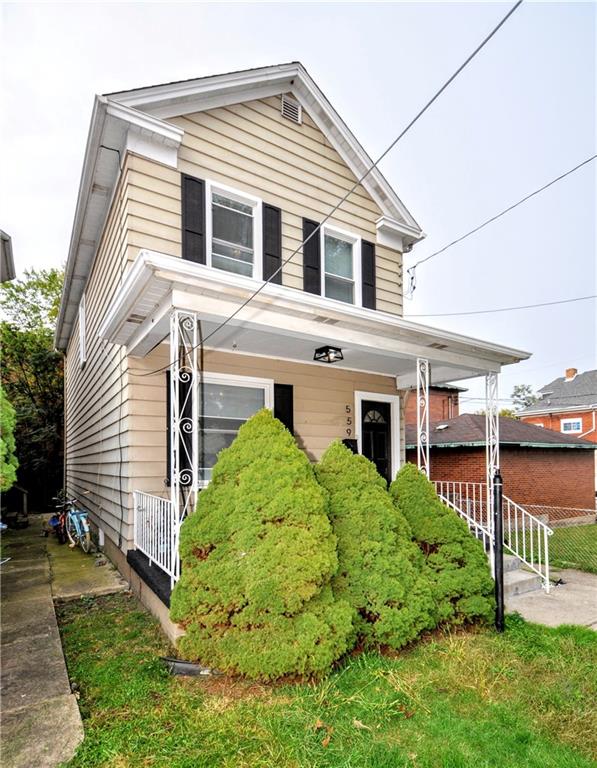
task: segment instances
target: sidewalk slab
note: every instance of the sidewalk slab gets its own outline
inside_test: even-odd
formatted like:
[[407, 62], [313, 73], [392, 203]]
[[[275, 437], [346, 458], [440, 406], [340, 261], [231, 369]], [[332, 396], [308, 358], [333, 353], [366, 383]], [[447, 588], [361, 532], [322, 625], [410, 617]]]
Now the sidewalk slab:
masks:
[[555, 581], [561, 578], [564, 584], [551, 587], [549, 595], [542, 590], [527, 594], [506, 598], [506, 611], [517, 612], [529, 621], [554, 627], [564, 624], [581, 625], [597, 631], [597, 575], [570, 569], [563, 569], [551, 572], [551, 578]]
[[71, 691], [55, 614], [50, 582], [51, 575], [45, 539], [39, 536], [40, 528], [34, 524], [26, 529], [17, 531], [7, 530], [2, 535], [3, 550], [10, 560], [0, 567], [2, 595], [2, 671], [0, 685], [2, 760], [2, 768], [54, 768], [72, 757], [83, 736], [83, 728], [76, 700]]

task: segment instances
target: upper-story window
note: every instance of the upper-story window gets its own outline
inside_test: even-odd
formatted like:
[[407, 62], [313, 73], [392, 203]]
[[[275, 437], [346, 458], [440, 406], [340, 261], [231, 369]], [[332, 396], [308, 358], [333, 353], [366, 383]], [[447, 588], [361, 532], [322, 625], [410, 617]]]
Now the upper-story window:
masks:
[[261, 277], [261, 200], [229, 188], [209, 183], [207, 193], [208, 214], [207, 219], [210, 230], [208, 238], [209, 263], [216, 268], [257, 279]]
[[561, 432], [566, 433], [582, 433], [582, 418], [569, 418], [567, 419], [561, 419], [560, 422]]
[[324, 225], [321, 229], [323, 262], [322, 277], [322, 296], [351, 304], [360, 303], [359, 279], [360, 271], [360, 238], [354, 234], [335, 229]]

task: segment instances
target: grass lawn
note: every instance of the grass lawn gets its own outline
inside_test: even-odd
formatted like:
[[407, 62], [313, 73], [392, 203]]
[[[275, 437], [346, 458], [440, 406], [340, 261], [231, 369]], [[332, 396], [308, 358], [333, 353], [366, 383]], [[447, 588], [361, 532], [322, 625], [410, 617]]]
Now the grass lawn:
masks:
[[590, 768], [597, 756], [597, 633], [580, 628], [545, 629], [510, 616], [506, 633], [498, 637], [491, 629], [454, 633], [435, 633], [409, 650], [389, 658], [373, 653], [354, 656], [323, 682], [268, 686], [221, 678], [179, 678], [169, 676], [157, 656], [172, 652], [152, 617], [140, 609], [134, 598], [123, 594], [91, 600], [85, 599], [58, 607], [59, 617], [70, 677], [78, 686], [86, 737], [69, 767], [152, 768], [262, 768], [469, 768]]
[[550, 538], [549, 549], [551, 562], [555, 567], [572, 568], [597, 574], [597, 524], [556, 528]]

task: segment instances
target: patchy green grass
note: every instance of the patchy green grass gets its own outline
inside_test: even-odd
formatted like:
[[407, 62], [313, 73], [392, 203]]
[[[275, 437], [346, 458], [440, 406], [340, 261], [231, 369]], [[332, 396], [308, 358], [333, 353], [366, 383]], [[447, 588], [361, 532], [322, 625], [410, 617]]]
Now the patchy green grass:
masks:
[[120, 595], [66, 604], [58, 609], [70, 677], [78, 685], [86, 738], [69, 766], [127, 768], [427, 768], [589, 768], [597, 755], [597, 634], [581, 628], [565, 627], [550, 629], [528, 624], [516, 616], [509, 617], [507, 632], [500, 636], [489, 629], [466, 632], [433, 634], [410, 649], [387, 657], [372, 652], [349, 658], [335, 673], [318, 683], [263, 685], [221, 678], [202, 679], [169, 677], [157, 656], [171, 652], [156, 623], [131, 597]]
[[550, 539], [550, 559], [554, 566], [564, 568], [571, 568], [597, 574], [597, 524], [556, 528]]

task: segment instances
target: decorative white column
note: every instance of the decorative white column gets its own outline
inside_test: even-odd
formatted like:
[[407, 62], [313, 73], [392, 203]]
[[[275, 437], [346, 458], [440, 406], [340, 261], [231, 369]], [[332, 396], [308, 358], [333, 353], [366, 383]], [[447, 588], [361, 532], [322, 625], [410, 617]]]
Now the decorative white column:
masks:
[[170, 414], [171, 438], [170, 442], [171, 498], [170, 542], [172, 557], [171, 582], [173, 586], [180, 576], [179, 535], [180, 527], [187, 514], [193, 510], [198, 486], [198, 435], [199, 431], [198, 396], [199, 377], [197, 364], [198, 356], [198, 323], [196, 313], [173, 310], [170, 322]]
[[494, 534], [493, 511], [493, 478], [499, 466], [499, 411], [498, 388], [498, 374], [494, 372], [486, 374], [486, 406], [485, 410], [486, 430], [486, 478], [487, 494], [486, 527], [491, 531], [492, 545], [490, 555], [490, 562], [492, 574], [494, 573]]
[[418, 467], [429, 479], [430, 475], [429, 442], [429, 393], [430, 365], [428, 360], [423, 358], [417, 358], [416, 364], [417, 366], [417, 459]]

